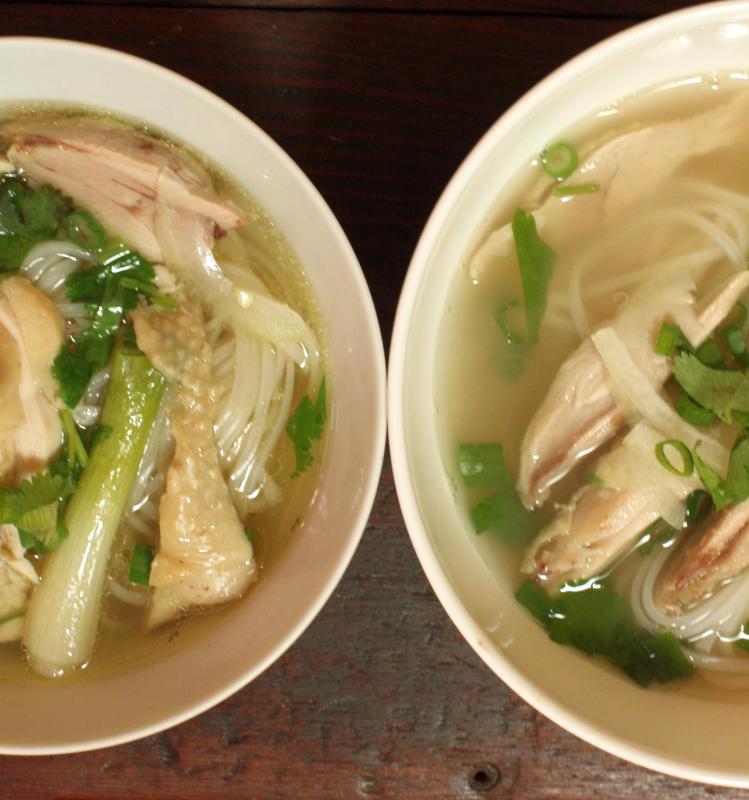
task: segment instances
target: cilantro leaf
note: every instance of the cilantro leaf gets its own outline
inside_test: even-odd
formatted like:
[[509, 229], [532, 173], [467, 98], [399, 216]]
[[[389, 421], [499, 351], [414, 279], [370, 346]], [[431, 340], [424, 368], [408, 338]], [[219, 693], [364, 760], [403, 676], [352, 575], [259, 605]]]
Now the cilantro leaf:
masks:
[[696, 446], [693, 455], [696, 470], [703, 484], [709, 493], [715, 508], [719, 510], [727, 506], [741, 502], [749, 497], [749, 436], [740, 435], [736, 440], [731, 451], [727, 473], [725, 480], [699, 456]]
[[470, 517], [476, 533], [480, 534], [490, 530], [497, 534], [509, 544], [518, 543], [525, 543], [535, 530], [535, 524], [532, 512], [525, 508], [514, 486], [508, 483], [483, 499], [473, 506], [470, 511]]
[[569, 586], [555, 599], [550, 598], [542, 589], [527, 579], [516, 592], [516, 599], [541, 621], [552, 641], [574, 647], [590, 655], [602, 655], [607, 657], [620, 669], [641, 686], [648, 686], [654, 679], [664, 682], [690, 675], [694, 668], [671, 633], [666, 633], [656, 637], [635, 622], [624, 599], [606, 586], [596, 583], [584, 590]]
[[0, 179], [0, 271], [16, 270], [31, 247], [38, 242], [55, 237], [69, 208], [69, 203], [57, 190], [49, 186], [43, 186], [38, 189], [32, 189], [24, 182], [17, 177], [7, 176]]
[[294, 447], [296, 459], [296, 466], [292, 477], [297, 477], [312, 465], [311, 443], [321, 438], [326, 419], [327, 410], [326, 401], [326, 383], [324, 377], [318, 392], [316, 403], [313, 404], [308, 395], [304, 396], [288, 421], [286, 431]]
[[0, 489], [0, 524], [11, 524], [16, 525], [22, 545], [27, 549], [32, 549], [41, 554], [46, 553], [58, 546], [68, 533], [61, 519], [60, 513], [66, 499], [72, 490], [72, 482], [64, 475], [51, 471], [38, 474], [24, 481], [15, 489]]
[[53, 362], [51, 370], [53, 377], [58, 381], [60, 396], [69, 408], [73, 408], [78, 404], [85, 393], [94, 371], [92, 365], [84, 358], [76, 353], [71, 347], [63, 346], [59, 353]]
[[[63, 347], [54, 362], [52, 371], [60, 386], [60, 396], [69, 407], [74, 407], [80, 402], [94, 373], [105, 366], [109, 361], [115, 340], [122, 326], [126, 312], [134, 308], [140, 295], [165, 307], [175, 307], [170, 298], [163, 298], [157, 291], [155, 285], [155, 271], [151, 263], [120, 241], [112, 240], [95, 249], [98, 265], [72, 273], [66, 280], [66, 291], [70, 301], [87, 303], [92, 322], [73, 340]], [[91, 215], [86, 215], [85, 222], [89, 229], [101, 228]]]
[[546, 308], [548, 285], [553, 272], [555, 253], [540, 237], [537, 232], [535, 220], [531, 214], [517, 208], [512, 220], [512, 229], [524, 295], [528, 342], [535, 343], [538, 339], [539, 330]]
[[673, 373], [677, 381], [688, 395], [702, 407], [711, 411], [726, 422], [731, 423], [733, 411], [749, 412], [749, 377], [739, 370], [722, 370], [708, 367], [692, 354], [682, 353], [675, 358]]

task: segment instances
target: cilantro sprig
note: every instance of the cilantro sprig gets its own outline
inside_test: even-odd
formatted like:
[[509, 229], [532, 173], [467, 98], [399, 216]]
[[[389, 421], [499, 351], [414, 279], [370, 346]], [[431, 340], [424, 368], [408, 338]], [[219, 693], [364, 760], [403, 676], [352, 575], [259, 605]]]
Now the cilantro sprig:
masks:
[[70, 203], [62, 194], [52, 187], [46, 185], [36, 189], [31, 188], [19, 178], [14, 176], [5, 176], [0, 179], [0, 273], [17, 269], [30, 249], [39, 242], [54, 238], [61, 226], [70, 208]]
[[[52, 373], [60, 385], [60, 396], [68, 407], [74, 407], [80, 402], [94, 373], [108, 364], [115, 341], [127, 312], [136, 307], [139, 296], [169, 308], [175, 307], [173, 299], [160, 295], [155, 284], [155, 273], [152, 263], [118, 240], [107, 240], [103, 245], [93, 248], [97, 261], [94, 266], [72, 273], [66, 280], [67, 296], [73, 302], [85, 303], [91, 319], [89, 325], [65, 344], [53, 363]], [[89, 214], [84, 217], [89, 227], [99, 226]]]
[[323, 376], [318, 392], [317, 400], [313, 403], [309, 396], [305, 395], [289, 419], [286, 428], [286, 432], [294, 447], [296, 460], [296, 465], [292, 477], [297, 477], [311, 466], [313, 459], [311, 448], [312, 442], [321, 438], [327, 416], [326, 393], [326, 382]]
[[53, 465], [49, 472], [41, 473], [23, 481], [14, 489], [0, 488], [0, 524], [12, 524], [17, 527], [22, 545], [39, 553], [46, 553], [58, 546], [67, 534], [60, 512], [67, 498], [73, 492], [74, 482], [66, 469], [56, 469], [57, 465]]
[[677, 639], [670, 633], [654, 635], [636, 623], [624, 598], [603, 584], [595, 583], [588, 588], [566, 587], [558, 597], [553, 599], [531, 580], [525, 580], [516, 593], [516, 600], [541, 621], [552, 641], [574, 647], [590, 655], [604, 655], [640, 686], [647, 686], [655, 679], [662, 683], [691, 675], [695, 669], [682, 651]]

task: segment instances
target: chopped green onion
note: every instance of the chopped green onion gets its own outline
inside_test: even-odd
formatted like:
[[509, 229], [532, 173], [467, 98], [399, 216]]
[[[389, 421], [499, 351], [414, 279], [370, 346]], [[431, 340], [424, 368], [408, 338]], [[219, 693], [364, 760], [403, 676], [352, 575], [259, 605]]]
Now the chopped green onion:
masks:
[[591, 183], [589, 184], [567, 185], [556, 185], [552, 191], [553, 195], [560, 197], [565, 197], [598, 193], [600, 190], [600, 185], [595, 183]]
[[152, 548], [146, 545], [140, 543], [136, 543], [132, 554], [128, 578], [130, 583], [147, 586], [149, 582], [150, 572], [153, 559], [155, 554]]
[[692, 347], [679, 326], [673, 323], [663, 322], [655, 343], [654, 349], [656, 353], [669, 357], [674, 356], [679, 352], [683, 350], [692, 351]]
[[685, 519], [687, 524], [695, 524], [705, 518], [710, 511], [712, 506], [711, 498], [708, 492], [704, 490], [698, 489], [688, 495], [686, 503], [686, 512]]
[[502, 444], [497, 443], [468, 443], [458, 445], [458, 465], [465, 486], [497, 486], [507, 481], [507, 472], [505, 467]]
[[256, 535], [256, 531], [251, 529], [246, 529], [245, 528], [244, 533], [246, 537], [249, 541], [253, 540]]
[[68, 215], [65, 225], [68, 237], [76, 245], [89, 250], [100, 248], [106, 243], [108, 237], [104, 229], [88, 211], [79, 209]]
[[563, 180], [570, 176], [575, 170], [578, 164], [578, 156], [576, 150], [569, 144], [562, 142], [558, 142], [542, 150], [539, 156], [543, 169], [548, 175], [557, 180]]
[[[688, 477], [694, 472], [694, 463], [692, 454], [687, 446], [681, 441], [674, 439], [663, 441], [657, 444], [655, 448], [656, 458], [662, 466], [674, 474], [683, 477]], [[674, 449], [679, 455], [682, 461], [681, 469], [671, 463], [665, 451], [666, 447]]]
[[595, 486], [604, 486], [604, 481], [600, 477], [595, 474], [591, 472], [587, 472], [584, 477], [583, 480], [585, 484]]
[[704, 408], [693, 400], [688, 394], [682, 392], [676, 404], [676, 411], [683, 419], [692, 425], [702, 427], [709, 425], [716, 421], [717, 415], [710, 410]]
[[528, 511], [523, 505], [514, 487], [509, 485], [499, 489], [483, 499], [471, 508], [470, 517], [476, 533], [480, 534], [490, 530], [509, 543], [525, 543], [534, 531], [534, 525], [532, 512]]
[[556, 254], [553, 249], [546, 244], [538, 234], [534, 216], [517, 207], [511, 225], [523, 290], [528, 342], [532, 344], [538, 340], [540, 326], [546, 309], [548, 284], [552, 276]]

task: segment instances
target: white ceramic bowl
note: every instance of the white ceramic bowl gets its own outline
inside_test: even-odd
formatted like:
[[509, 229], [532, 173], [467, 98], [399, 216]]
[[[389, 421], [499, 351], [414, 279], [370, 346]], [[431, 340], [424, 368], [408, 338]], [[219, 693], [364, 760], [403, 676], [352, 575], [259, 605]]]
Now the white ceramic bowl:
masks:
[[448, 289], [460, 259], [503, 185], [555, 135], [609, 102], [661, 82], [711, 70], [749, 67], [749, 2], [727, 2], [695, 7], [641, 24], [586, 51], [549, 76], [507, 111], [480, 141], [456, 173], [434, 209], [413, 256], [398, 308], [389, 363], [389, 438], [397, 492], [415, 550], [440, 602], [474, 650], [503, 681], [549, 718], [596, 746], [642, 765], [688, 779], [749, 787], [749, 762], [744, 742], [749, 741], [749, 692], [737, 693], [728, 701], [706, 701], [687, 692], [646, 691], [574, 650], [551, 643], [542, 629], [514, 600], [510, 586], [500, 584], [482, 559], [478, 537], [467, 529], [452, 497], [438, 447], [433, 390], [436, 340]]
[[252, 122], [210, 92], [170, 71], [122, 53], [82, 44], [35, 38], [0, 38], [0, 74], [14, 76], [0, 86], [0, 100], [54, 100], [105, 108], [154, 124], [198, 149], [242, 183], [273, 217], [297, 254], [319, 300], [328, 329], [332, 396], [329, 445], [319, 488], [304, 525], [270, 575], [252, 588], [251, 596], [200, 642], [156, 663], [116, 677], [89, 683], [53, 683], [40, 687], [18, 687], [0, 677], [0, 752], [11, 754], [44, 754], [86, 750], [120, 743], [162, 730], [202, 712], [248, 683], [278, 658], [312, 621], [334, 589], [352, 557], [368, 518], [380, 473], [385, 440], [385, 376], [383, 347], [373, 304], [356, 258], [338, 223], [320, 195], [292, 160]]

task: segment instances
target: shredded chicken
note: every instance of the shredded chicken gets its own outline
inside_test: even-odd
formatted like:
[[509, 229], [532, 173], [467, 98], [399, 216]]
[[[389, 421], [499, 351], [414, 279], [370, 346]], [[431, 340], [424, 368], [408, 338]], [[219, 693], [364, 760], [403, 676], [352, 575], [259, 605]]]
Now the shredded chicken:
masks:
[[666, 613], [679, 614], [692, 605], [706, 598], [727, 581], [736, 577], [749, 566], [749, 499], [711, 516], [701, 531], [683, 548], [675, 553], [659, 580], [655, 593], [656, 602]]
[[[612, 438], [625, 424], [625, 415], [616, 402], [607, 381], [606, 367], [589, 336], [561, 366], [545, 397], [526, 430], [521, 447], [518, 490], [528, 508], [540, 505], [547, 499], [551, 486], [563, 477], [584, 457]], [[700, 344], [728, 313], [749, 285], [749, 272], [741, 272], [734, 277], [696, 313], [694, 307], [694, 285], [687, 279], [659, 279], [644, 285], [633, 295], [628, 305], [611, 324], [626, 344], [631, 357], [653, 385], [660, 387], [669, 376], [669, 361], [653, 351], [653, 344], [666, 307], [695, 345]]]
[[684, 501], [689, 493], [700, 486], [698, 476], [684, 478], [667, 473], [655, 458], [655, 445], [663, 439], [662, 435], [643, 423], [634, 427], [625, 439], [597, 462], [594, 472], [604, 485], [584, 485], [538, 535], [527, 551], [522, 566], [522, 571], [554, 589], [569, 581], [584, 580], [602, 574], [609, 565], [630, 548], [644, 529], [661, 517], [675, 526], [682, 525], [684, 514]]
[[21, 544], [18, 532], [14, 525], [0, 525], [0, 643], [20, 639], [22, 627], [22, 616], [25, 611], [31, 591], [39, 580], [32, 565], [24, 556], [24, 549]]
[[189, 301], [181, 301], [176, 311], [159, 311], [152, 307], [137, 309], [132, 315], [138, 344], [154, 365], [174, 386], [168, 413], [175, 442], [175, 452], [167, 473], [166, 490], [160, 502], [160, 545], [151, 570], [152, 603], [148, 623], [151, 628], [175, 618], [191, 607], [219, 604], [241, 595], [256, 577], [256, 569], [251, 546], [244, 532], [220, 469], [212, 425], [216, 402], [211, 370], [211, 352], [206, 340], [201, 311]]
[[[591, 231], [598, 230], [618, 215], [653, 193], [689, 158], [716, 150], [740, 137], [749, 106], [749, 97], [742, 94], [729, 103], [701, 114], [651, 125], [640, 129], [623, 133], [587, 154], [583, 152], [575, 178], [579, 183], [597, 183], [602, 191], [578, 197], [574, 203], [553, 195], [550, 185], [538, 207], [525, 209], [532, 212], [540, 233], [553, 247], [558, 248], [571, 237], [581, 238]], [[510, 224], [492, 232], [472, 257], [469, 268], [473, 279], [478, 279], [512, 253], [514, 245]]]
[[[23, 278], [7, 277], [0, 285], [0, 486], [15, 486], [23, 479], [37, 472], [49, 462], [61, 445], [62, 434], [59, 416], [55, 406], [57, 398], [57, 385], [50, 371], [52, 361], [59, 351], [64, 335], [63, 321], [53, 303]], [[20, 638], [22, 617], [37, 576], [32, 564], [25, 558], [18, 532], [13, 525], [0, 525], [0, 642]]]
[[4, 434], [0, 449], [5, 467], [0, 477], [12, 484], [46, 466], [61, 444], [62, 433], [59, 415], [54, 405], [57, 397], [57, 385], [50, 371], [52, 362], [59, 351], [64, 337], [64, 324], [54, 304], [42, 293], [23, 278], [8, 277], [0, 285], [0, 358], [5, 359], [1, 368], [5, 382], [0, 388], [0, 395], [5, 401], [0, 411], [0, 429]]
[[93, 212], [107, 230], [120, 237], [150, 260], [171, 265], [185, 262], [202, 264], [204, 253], [211, 250], [215, 237], [245, 221], [241, 210], [215, 195], [209, 176], [197, 162], [169, 145], [110, 122], [87, 120], [46, 121], [33, 119], [0, 127], [0, 135], [11, 143], [6, 157], [34, 184], [50, 184], [72, 198], [76, 204]]

